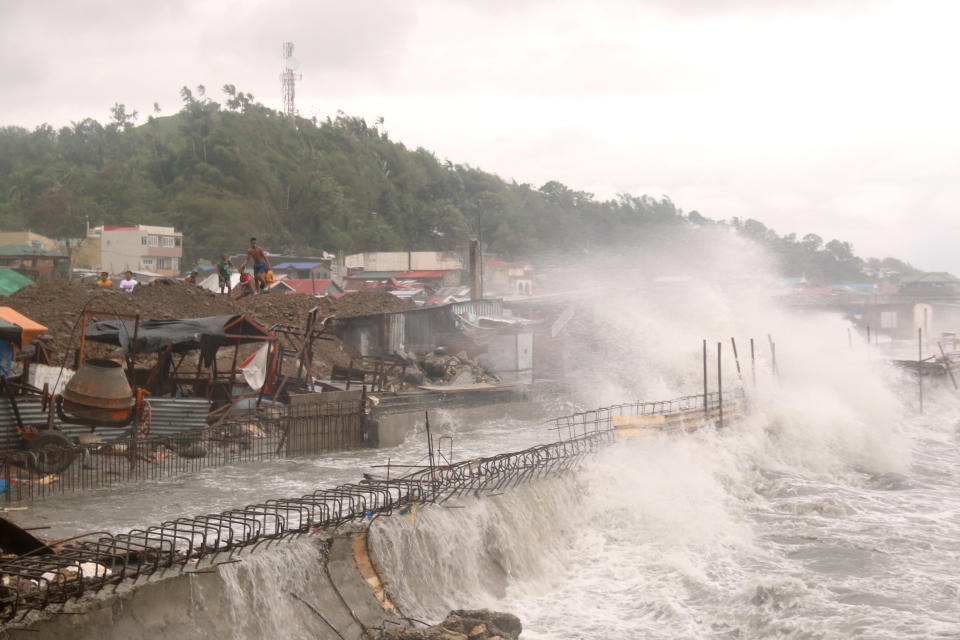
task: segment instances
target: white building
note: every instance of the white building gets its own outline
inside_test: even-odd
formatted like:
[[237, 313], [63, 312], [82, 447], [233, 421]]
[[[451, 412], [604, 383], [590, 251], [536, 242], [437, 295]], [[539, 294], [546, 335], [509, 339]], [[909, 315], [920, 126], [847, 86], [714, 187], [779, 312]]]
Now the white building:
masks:
[[182, 233], [177, 231], [172, 227], [139, 225], [130, 227], [110, 226], [99, 226], [88, 230], [85, 241], [74, 255], [74, 267], [87, 268], [118, 274], [127, 271], [160, 273], [166, 276], [176, 276], [180, 274], [182, 253]]
[[457, 252], [401, 251], [399, 252], [368, 252], [349, 255], [345, 257], [344, 263], [347, 268], [361, 268], [366, 271], [373, 272], [439, 270], [464, 270], [464, 263], [463, 256]]

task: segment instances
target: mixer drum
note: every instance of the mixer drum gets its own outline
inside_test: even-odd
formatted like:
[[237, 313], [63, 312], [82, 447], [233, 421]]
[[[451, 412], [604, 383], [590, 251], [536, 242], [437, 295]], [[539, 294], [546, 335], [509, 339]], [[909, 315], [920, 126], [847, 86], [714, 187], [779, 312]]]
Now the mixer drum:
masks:
[[101, 421], [107, 424], [119, 424], [130, 421], [136, 401], [121, 364], [108, 360], [91, 359], [84, 362], [66, 386], [62, 394], [63, 401], [62, 406], [63, 412], [86, 421]]

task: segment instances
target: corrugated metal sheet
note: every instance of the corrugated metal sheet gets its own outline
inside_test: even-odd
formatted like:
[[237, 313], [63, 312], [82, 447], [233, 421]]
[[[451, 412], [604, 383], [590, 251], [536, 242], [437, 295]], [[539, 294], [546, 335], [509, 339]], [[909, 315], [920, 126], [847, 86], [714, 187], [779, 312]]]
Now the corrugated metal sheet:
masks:
[[476, 300], [452, 303], [450, 307], [455, 314], [471, 313], [478, 316], [503, 316], [503, 303], [502, 299], [491, 299], [489, 300]]
[[[200, 428], [207, 426], [206, 419], [212, 403], [208, 400], [199, 398], [154, 398], [149, 400], [152, 412], [151, 435], [168, 435]], [[0, 452], [19, 448], [20, 438], [16, 428], [16, 419], [9, 401], [0, 398]], [[24, 424], [38, 426], [46, 424], [47, 414], [42, 411], [39, 399], [18, 399], [18, 407]], [[70, 437], [74, 437], [91, 432], [91, 428], [83, 425], [61, 423], [58, 417], [54, 415], [54, 424]], [[127, 429], [98, 428], [93, 430], [105, 440], [121, 436]]]
[[33, 280], [13, 270], [3, 267], [0, 271], [0, 295], [9, 296], [24, 287], [34, 284]]
[[385, 350], [389, 353], [397, 353], [406, 351], [405, 327], [406, 325], [404, 313], [391, 314], [387, 319], [388, 341]]
[[383, 356], [400, 352], [426, 353], [444, 344], [452, 337], [460, 333], [454, 315], [468, 313], [477, 316], [501, 316], [503, 308], [501, 299], [460, 302], [449, 305], [414, 309], [407, 311], [339, 319], [335, 321], [335, 330], [340, 339], [359, 350], [363, 356]]

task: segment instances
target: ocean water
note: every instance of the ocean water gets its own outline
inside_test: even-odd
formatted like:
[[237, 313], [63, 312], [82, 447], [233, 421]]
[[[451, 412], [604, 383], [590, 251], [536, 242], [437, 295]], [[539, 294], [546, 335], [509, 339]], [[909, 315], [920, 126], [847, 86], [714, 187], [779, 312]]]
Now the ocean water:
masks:
[[[960, 393], [945, 385], [926, 389], [923, 414], [918, 411], [915, 381], [887, 365], [878, 351], [847, 339], [846, 325], [838, 318], [731, 312], [718, 297], [710, 329], [717, 335], [760, 335], [766, 338], [753, 364], [742, 355], [740, 377], [730, 356], [724, 360], [725, 389], [743, 387], [750, 409], [746, 417], [724, 429], [704, 428], [694, 434], [627, 439], [588, 458], [577, 471], [491, 497], [422, 508], [412, 517], [377, 518], [371, 529], [371, 546], [390, 593], [408, 616], [435, 622], [453, 608], [489, 607], [518, 614], [524, 623], [526, 639], [960, 638]], [[608, 317], [596, 317], [608, 330], [579, 357], [575, 390], [560, 403], [543, 405], [534, 419], [500, 418], [466, 423], [442, 411], [430, 416], [435, 435], [453, 437], [455, 459], [516, 450], [557, 438], [541, 421], [571, 410], [639, 399], [667, 399], [700, 390], [699, 323], [694, 315], [684, 323], [651, 318], [652, 310], [620, 306]], [[217, 469], [172, 480], [49, 500], [12, 515], [24, 525], [47, 525], [49, 538], [92, 530], [121, 531], [184, 515], [200, 514], [358, 480], [361, 472], [386, 463], [424, 463], [424, 433], [418, 430], [399, 447]], [[296, 553], [270, 558], [271, 550], [227, 572], [235, 612], [252, 615], [247, 604], [267, 596], [250, 585], [253, 575], [272, 575], [277, 566], [297, 566]], [[257, 638], [259, 625], [237, 618], [232, 637]], [[288, 637], [309, 637], [296, 630], [316, 623], [281, 615]], [[606, 339], [634, 357], [611, 358]], [[761, 334], [760, 327], [777, 326], [776, 337]], [[261, 637], [275, 637], [276, 624], [267, 625]], [[769, 343], [777, 341], [777, 364], [774, 368]]]
[[721, 431], [706, 428], [692, 435], [629, 439], [584, 462], [579, 472], [491, 498], [461, 502], [457, 508], [423, 508], [414, 519], [379, 519], [372, 528], [373, 546], [388, 586], [408, 616], [437, 620], [452, 608], [481, 606], [514, 612], [525, 622], [524, 638], [960, 638], [960, 400], [955, 392], [942, 390], [927, 399], [924, 415], [912, 415], [894, 402], [884, 406], [895, 413], [878, 423], [842, 404], [829, 409], [758, 411], [748, 419]]

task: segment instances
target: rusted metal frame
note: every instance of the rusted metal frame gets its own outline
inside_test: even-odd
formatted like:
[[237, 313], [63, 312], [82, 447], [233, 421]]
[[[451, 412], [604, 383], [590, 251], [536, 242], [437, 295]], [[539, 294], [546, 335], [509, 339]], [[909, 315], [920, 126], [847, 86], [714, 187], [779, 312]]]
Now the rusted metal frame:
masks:
[[[241, 313], [238, 317], [224, 325], [225, 332], [228, 330], [240, 325], [248, 324], [263, 334], [270, 334], [270, 331], [248, 316]], [[246, 334], [241, 337], [258, 337], [254, 334], [246, 335]]]
[[231, 509], [218, 514], [223, 520], [231, 523], [231, 528], [234, 523], [239, 524], [243, 530], [243, 537], [234, 546], [242, 546], [250, 540], [258, 538], [263, 532], [264, 526], [262, 522], [243, 509]]
[[330, 495], [328, 490], [318, 490], [309, 495], [312, 498], [324, 501], [329, 506], [330, 502], [334, 506], [329, 508], [326, 524], [334, 524], [339, 525], [341, 516], [343, 512], [343, 503], [339, 496]]
[[234, 523], [232, 519], [226, 517], [222, 514], [204, 514], [206, 515], [194, 516], [193, 519], [199, 523], [205, 523], [217, 529], [220, 533], [217, 537], [213, 547], [205, 543], [209, 553], [214, 554], [231, 548], [237, 544], [235, 538], [237, 533], [233, 525]]
[[275, 499], [269, 500], [263, 504], [274, 506], [279, 509], [283, 508], [290, 514], [297, 513], [297, 527], [291, 525], [292, 518], [288, 517], [288, 530], [303, 533], [308, 532], [316, 519], [318, 511], [323, 512], [326, 506], [321, 502], [300, 498], [290, 498], [288, 499]]
[[390, 502], [391, 498], [390, 492], [385, 489], [376, 486], [352, 484], [341, 485], [348, 490], [357, 492], [358, 495], [363, 495], [365, 503], [365, 511], [378, 510], [384, 507]]
[[360, 513], [366, 512], [366, 496], [360, 495], [350, 491], [339, 487], [328, 490], [328, 493], [335, 495], [348, 501], [349, 506], [346, 518], [351, 519], [355, 517], [358, 513], [357, 508], [358, 503], [363, 504]]
[[[135, 580], [142, 575], [151, 575], [158, 570], [161, 554], [149, 552], [157, 550], [145, 542], [141, 543], [128, 534], [117, 536], [108, 543], [104, 543], [114, 559], [114, 566], [118, 559], [123, 565], [122, 571], [114, 571], [117, 576], [117, 581], [131, 577]], [[129, 565], [135, 566], [132, 577], [129, 572]]]
[[259, 336], [255, 335], [235, 334], [225, 334], [224, 337], [228, 339], [235, 340], [251, 340], [270, 341], [275, 339], [274, 336]]
[[[238, 511], [248, 517], [254, 518], [261, 526], [259, 534], [256, 537], [262, 538], [279, 537], [283, 535], [286, 529], [286, 518], [279, 513], [280, 509], [271, 509], [269, 506], [261, 504], [249, 505]], [[270, 525], [272, 520], [273, 527], [272, 534]]]
[[[56, 580], [60, 570], [69, 565], [47, 561], [42, 563], [33, 563], [23, 568], [15, 575], [11, 576], [15, 581], [17, 598], [22, 602], [26, 600], [33, 601], [32, 608], [43, 608], [54, 603], [58, 604], [65, 603], [69, 598], [68, 590], [62, 580]], [[25, 593], [22, 588], [26, 586], [25, 582], [33, 585], [33, 589], [27, 589]], [[53, 578], [47, 576], [53, 573]], [[77, 589], [77, 585], [70, 585]]]
[[170, 539], [173, 548], [168, 557], [168, 561], [165, 568], [169, 568], [178, 565], [184, 570], [188, 561], [194, 554], [196, 538], [194, 534], [187, 535], [178, 531], [175, 526], [172, 531], [168, 524], [147, 528], [145, 534], [148, 538], [163, 541]]
[[[116, 583], [127, 577], [151, 573], [161, 568], [201, 557], [208, 547], [213, 553], [256, 546], [265, 540], [278, 539], [318, 528], [304, 524], [335, 526], [349, 520], [365, 517], [370, 512], [381, 513], [391, 511], [399, 505], [424, 500], [440, 484], [439, 494], [441, 501], [470, 489], [491, 491], [504, 486], [515, 486], [534, 477], [541, 477], [555, 468], [572, 464], [604, 443], [614, 441], [614, 433], [600, 430], [567, 441], [477, 460], [465, 461], [440, 468], [441, 480], [428, 470], [417, 471], [414, 478], [342, 486], [331, 490], [321, 490], [302, 498], [266, 503], [211, 516], [180, 520], [147, 530], [135, 530], [122, 537], [108, 536], [97, 541], [86, 541], [83, 548], [73, 550], [78, 560], [94, 561], [110, 569], [120, 563], [125, 566], [108, 578], [94, 580], [91, 585], [98, 589], [107, 583]], [[26, 594], [10, 604], [10, 612], [26, 606], [43, 606], [43, 600], [29, 599]], [[44, 597], [47, 601], [67, 594], [48, 589]], [[279, 525], [282, 521], [290, 522], [296, 513], [298, 527]], [[185, 542], [186, 552], [178, 554], [176, 539]], [[269, 518], [276, 518], [272, 533], [267, 533]], [[330, 516], [314, 523], [318, 511]], [[7, 562], [0, 567], [8, 573], [14, 566]], [[216, 532], [212, 547], [208, 545], [210, 532]], [[225, 529], [228, 533], [227, 545], [220, 538]], [[239, 539], [233, 540], [238, 525], [242, 532]], [[202, 541], [198, 552], [195, 543], [197, 536]], [[129, 566], [135, 559], [136, 571], [130, 571]], [[73, 561], [63, 557], [59, 566]]]
[[[152, 527], [147, 531], [162, 531], [161, 536], [173, 538], [175, 548], [177, 540], [186, 543], [186, 549], [181, 555], [184, 561], [180, 563], [184, 568], [187, 559], [195, 557], [200, 558], [204, 556], [207, 531], [215, 531], [219, 538], [219, 529], [204, 525], [198, 525], [197, 521], [189, 518], [181, 518], [175, 520], [165, 521], [157, 527]], [[199, 545], [196, 543], [199, 538]]]
[[118, 536], [108, 536], [95, 541], [84, 542], [81, 545], [84, 550], [96, 553], [100, 559], [98, 563], [110, 567], [115, 567], [118, 562], [123, 566], [122, 570], [118, 571], [114, 568], [110, 570], [116, 575], [118, 581], [131, 576], [129, 566], [133, 564], [136, 568], [132, 576], [135, 580], [144, 573], [144, 564], [147, 552], [151, 550], [151, 546], [137, 542], [128, 533]]
[[170, 359], [173, 349], [173, 343], [162, 350], [157, 363], [153, 368], [147, 380], [143, 386], [146, 389], [150, 389], [154, 381], [159, 375], [162, 370]]

